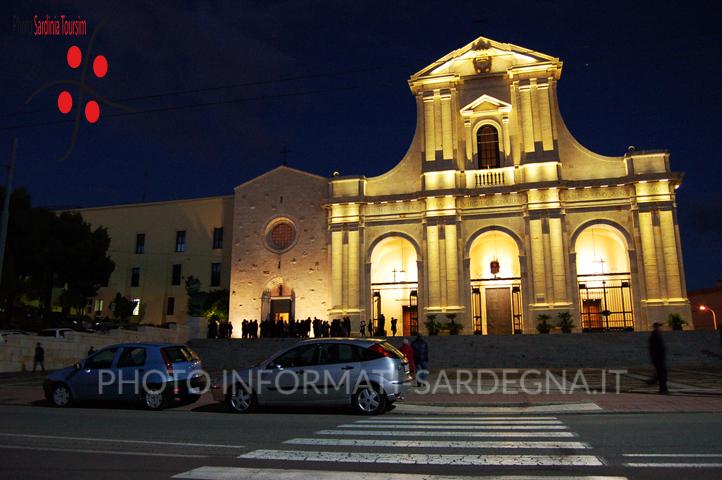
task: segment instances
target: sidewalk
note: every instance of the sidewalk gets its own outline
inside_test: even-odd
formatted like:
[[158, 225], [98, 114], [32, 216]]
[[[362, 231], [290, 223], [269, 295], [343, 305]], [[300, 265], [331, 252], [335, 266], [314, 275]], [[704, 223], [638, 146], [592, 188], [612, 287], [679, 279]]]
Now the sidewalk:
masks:
[[[656, 387], [647, 385], [646, 380], [651, 374], [651, 370], [635, 369], [619, 375], [619, 393], [616, 392], [615, 376], [604, 375], [598, 370], [581, 370], [586, 384], [575, 377], [577, 370], [539, 370], [540, 374], [535, 380], [531, 374], [522, 381], [523, 372], [519, 370], [502, 370], [481, 370], [481, 376], [475, 375], [470, 379], [460, 370], [447, 370], [430, 375], [428, 387], [412, 388], [401, 402], [397, 403], [396, 413], [420, 414], [487, 413], [521, 412], [532, 413], [548, 413], [697, 412], [722, 412], [722, 372], [718, 369], [690, 369], [672, 368], [670, 372], [669, 395], [656, 394]], [[42, 384], [45, 373], [16, 373], [12, 374], [0, 374], [0, 405], [50, 405], [43, 399]], [[197, 403], [175, 407], [182, 410], [219, 411], [210, 395], [206, 394]], [[498, 385], [494, 389], [494, 374], [498, 377]], [[506, 378], [506, 386], [501, 383]]]

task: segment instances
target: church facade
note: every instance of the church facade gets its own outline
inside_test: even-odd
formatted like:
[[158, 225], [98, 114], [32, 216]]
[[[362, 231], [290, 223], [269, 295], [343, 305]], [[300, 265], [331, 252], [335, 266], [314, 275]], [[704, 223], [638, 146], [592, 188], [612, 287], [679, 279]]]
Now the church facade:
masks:
[[186, 319], [184, 280], [191, 276], [201, 280], [203, 288], [229, 288], [230, 318], [238, 329], [242, 320], [282, 320], [350, 318], [352, 334], [359, 334], [361, 322], [378, 327], [383, 316], [387, 333], [396, 318], [397, 334], [426, 333], [433, 323], [461, 325], [461, 334], [535, 334], [541, 318], [552, 324], [567, 313], [576, 331], [643, 330], [675, 313], [692, 322], [683, 269], [675, 193], [683, 175], [672, 171], [667, 151], [630, 151], [613, 158], [591, 152], [575, 141], [562, 120], [556, 94], [563, 64], [558, 58], [481, 37], [412, 75], [408, 83], [417, 105], [417, 127], [407, 153], [393, 169], [377, 177], [335, 175], [328, 178], [282, 166], [236, 187], [232, 195], [204, 199], [79, 210], [90, 223], [108, 227], [116, 270], [96, 301], [96, 310], [106, 311], [117, 291], [139, 301], [152, 324]]
[[414, 74], [408, 82], [417, 104], [417, 127], [408, 152], [392, 170], [378, 177], [334, 176], [330, 180], [283, 166], [236, 188], [230, 285], [231, 320], [351, 317], [352, 332], [359, 332], [360, 322], [378, 324], [383, 315], [387, 332], [394, 317], [399, 335], [427, 331], [428, 321], [461, 324], [463, 334], [505, 334], [536, 333], [540, 318], [555, 325], [560, 314], [569, 313], [576, 331], [613, 330], [647, 330], [674, 312], [690, 320], [674, 194], [683, 176], [671, 170], [667, 151], [629, 151], [618, 157], [606, 157], [587, 150], [572, 137], [561, 116], [556, 95], [563, 63], [555, 57], [481, 37]]

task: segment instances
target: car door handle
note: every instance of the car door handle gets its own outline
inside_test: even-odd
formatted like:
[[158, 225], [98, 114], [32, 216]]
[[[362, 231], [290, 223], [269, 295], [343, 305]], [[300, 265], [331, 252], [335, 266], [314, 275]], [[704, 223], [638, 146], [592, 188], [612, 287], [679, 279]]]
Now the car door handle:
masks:
[[355, 368], [352, 366], [345, 366], [347, 367], [342, 367], [341, 370], [350, 370]]

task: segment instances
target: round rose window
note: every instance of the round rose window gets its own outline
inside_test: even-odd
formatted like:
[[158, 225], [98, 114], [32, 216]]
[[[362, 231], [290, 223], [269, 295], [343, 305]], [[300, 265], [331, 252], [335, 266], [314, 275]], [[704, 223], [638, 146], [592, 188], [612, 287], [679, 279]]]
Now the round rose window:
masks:
[[294, 243], [296, 239], [296, 232], [293, 224], [286, 220], [282, 220], [272, 225], [268, 231], [266, 237], [266, 241], [270, 249], [279, 252], [289, 249]]

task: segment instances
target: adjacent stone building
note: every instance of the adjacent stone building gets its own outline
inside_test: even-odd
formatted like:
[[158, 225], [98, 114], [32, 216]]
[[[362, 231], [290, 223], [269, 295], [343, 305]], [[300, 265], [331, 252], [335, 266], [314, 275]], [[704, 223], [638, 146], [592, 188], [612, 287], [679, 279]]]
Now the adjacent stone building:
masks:
[[[383, 314], [388, 332], [391, 318], [397, 318], [399, 335], [426, 331], [425, 322], [431, 315], [438, 322], [459, 322], [465, 334], [506, 334], [535, 333], [539, 315], [548, 315], [555, 324], [559, 313], [569, 312], [577, 330], [646, 330], [676, 312], [689, 320], [691, 314], [686, 292], [675, 199], [682, 175], [671, 170], [667, 151], [628, 151], [620, 157], [606, 157], [587, 150], [572, 137], [561, 116], [556, 94], [563, 63], [555, 57], [481, 37], [414, 74], [408, 82], [417, 104], [417, 129], [407, 153], [395, 167], [379, 177], [337, 176], [328, 179], [283, 166], [235, 188], [230, 225], [225, 213], [218, 218], [232, 243], [228, 264], [231, 320], [351, 317], [352, 331], [358, 333], [360, 321], [377, 323]], [[110, 232], [127, 236], [131, 221]], [[171, 236], [175, 227], [161, 223]], [[92, 223], [106, 224], [97, 214]]]

